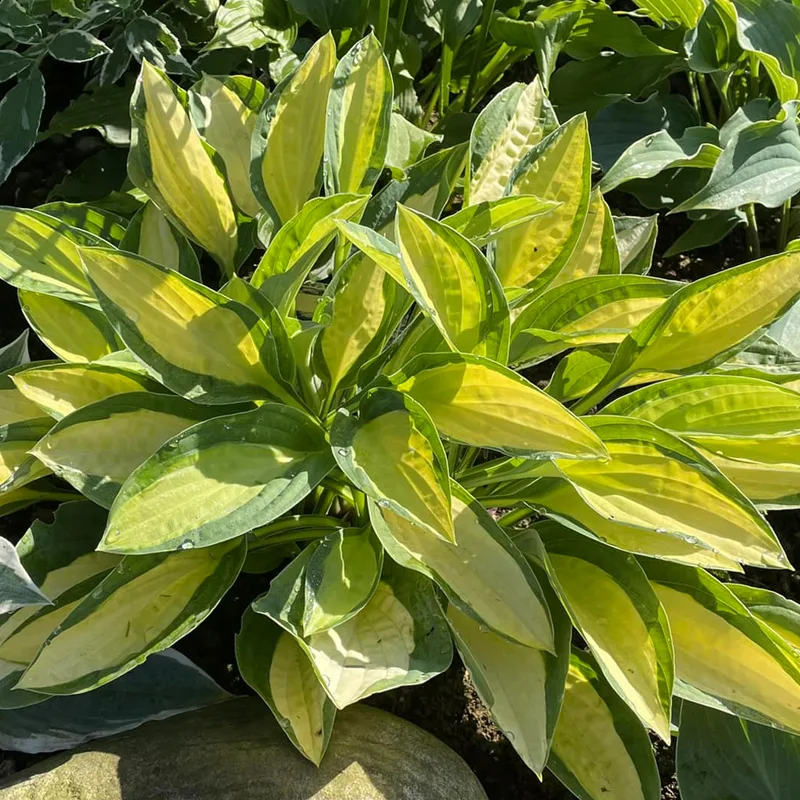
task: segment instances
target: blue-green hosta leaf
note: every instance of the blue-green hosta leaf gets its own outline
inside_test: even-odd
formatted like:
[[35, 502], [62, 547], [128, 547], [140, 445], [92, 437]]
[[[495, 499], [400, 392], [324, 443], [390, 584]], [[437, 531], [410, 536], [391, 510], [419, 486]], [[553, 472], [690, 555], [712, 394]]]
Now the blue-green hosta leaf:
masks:
[[148, 367], [148, 371], [167, 387], [197, 402], [215, 404], [274, 397], [297, 403], [292, 387], [281, 378], [274, 338], [266, 324], [249, 308], [181, 275], [132, 254], [110, 249], [83, 248], [81, 254], [84, 266], [106, 315], [125, 344]]
[[310, 19], [315, 26], [322, 30], [341, 30], [347, 28], [363, 28], [366, 7], [362, 0], [319, 0], [287, 0], [296, 13]]
[[0, 81], [5, 82], [16, 76], [30, 65], [31, 61], [21, 53], [14, 50], [4, 49], [0, 51]]
[[677, 772], [682, 797], [686, 800], [706, 800], [712, 797], [724, 797], [736, 800], [792, 800], [800, 778], [800, 737], [779, 731], [738, 718], [730, 714], [686, 702], [682, 705], [680, 720], [680, 738], [677, 753]]
[[724, 585], [704, 570], [647, 559], [643, 566], [667, 614], [676, 654], [676, 696], [762, 724], [769, 725], [796, 733], [800, 730], [800, 670], [795, 652], [790, 645], [750, 613], [746, 606]]
[[288, 315], [294, 311], [297, 294], [311, 269], [338, 232], [337, 220], [357, 220], [363, 211], [368, 198], [354, 194], [337, 194], [327, 197], [316, 198], [306, 203], [299, 212], [281, 228], [273, 239], [251, 278], [252, 285], [262, 291], [277, 309]]
[[114, 85], [99, 88], [78, 97], [64, 110], [56, 113], [51, 120], [45, 135], [60, 134], [69, 135], [79, 130], [96, 129], [106, 141], [116, 146], [128, 146], [130, 142], [130, 132], [131, 128], [130, 111], [131, 86], [121, 87]]
[[331, 35], [327, 33], [313, 45], [298, 68], [278, 84], [261, 111], [252, 140], [251, 185], [257, 199], [279, 226], [296, 216], [310, 197], [317, 194], [321, 182], [326, 120], [325, 109], [329, 92], [333, 83], [336, 55], [335, 43]]
[[744, 50], [754, 53], [764, 66], [774, 85], [780, 101], [784, 103], [798, 98], [800, 50], [797, 43], [800, 36], [800, 9], [792, 3], [785, 3], [778, 0], [735, 0], [734, 4], [738, 20], [738, 42]]
[[694, 72], [711, 73], [731, 69], [742, 54], [738, 41], [738, 21], [735, 3], [730, 0], [710, 0], [706, 7], [695, 28], [687, 33], [684, 43], [684, 48], [688, 57], [688, 65]]
[[5, 95], [0, 104], [0, 183], [4, 182], [13, 168], [20, 162], [35, 144], [45, 99], [45, 88], [43, 76], [37, 67], [32, 66]]
[[602, 800], [608, 796], [635, 800], [657, 800], [660, 796], [660, 781], [655, 758], [646, 732], [633, 713], [620, 699], [601, 674], [596, 662], [588, 654], [573, 650], [560, 714], [553, 739], [552, 749], [547, 766], [570, 791], [581, 800]]
[[619, 253], [621, 272], [643, 275], [647, 274], [651, 268], [653, 255], [658, 234], [658, 215], [647, 217], [623, 216], [613, 218], [616, 242]]
[[590, 648], [607, 680], [644, 725], [658, 734], [662, 740], [669, 742], [672, 693], [674, 677], [674, 656], [666, 615], [635, 557], [589, 540], [553, 522], [543, 522], [535, 527], [545, 546], [551, 578], [575, 625]]
[[509, 324], [508, 305], [498, 278], [483, 254], [463, 236], [444, 224], [399, 205], [395, 233], [401, 254], [401, 265], [408, 288], [420, 306], [433, 321], [454, 351], [485, 355], [502, 363], [507, 360]]
[[309, 657], [291, 634], [266, 617], [248, 608], [243, 616], [241, 629], [236, 638], [236, 652], [237, 664], [245, 682], [261, 696], [295, 747], [307, 758], [318, 766], [328, 747], [337, 709], [325, 692], [320, 680], [314, 672]]
[[420, 9], [426, 25], [432, 28], [443, 37], [450, 47], [456, 49], [462, 42], [479, 21], [481, 12], [480, 3], [476, 0], [420, 0]]
[[314, 671], [335, 706], [341, 709], [376, 693], [400, 686], [417, 685], [448, 669], [452, 659], [452, 641], [430, 581], [422, 575], [388, 564], [371, 598], [356, 616], [333, 629], [296, 640], [311, 660]]
[[[290, 510], [322, 480], [334, 464], [322, 430], [309, 416], [288, 406], [266, 403], [255, 410], [212, 419], [189, 428], [165, 443], [127, 478], [113, 504], [106, 533], [101, 544], [103, 550], [133, 554], [163, 552], [181, 548], [204, 547], [240, 536]], [[197, 503], [197, 497], [213, 497], [213, 503]]]
[[26, 571], [20, 560], [19, 555], [13, 545], [4, 538], [0, 537], [0, 602], [0, 614], [7, 614], [23, 607], [45, 605], [49, 604], [49, 600], [36, 585]]
[[746, 223], [746, 217], [745, 212], [739, 209], [717, 212], [695, 212], [692, 216], [699, 217], [692, 221], [690, 227], [674, 241], [664, 254], [665, 259], [692, 250], [709, 247], [720, 242], [737, 226]]
[[210, 253], [226, 275], [232, 273], [237, 249], [237, 225], [234, 209], [224, 180], [182, 102], [179, 89], [159, 70], [145, 60], [131, 101], [132, 133], [128, 170], [131, 181], [152, 200], [176, 227]]
[[99, 687], [119, 677], [145, 661], [149, 655], [167, 648], [194, 629], [207, 617], [238, 576], [246, 554], [245, 540], [241, 539], [189, 551], [124, 559], [63, 621], [51, 635], [18, 683], [19, 688], [51, 694], [75, 694]]
[[410, 395], [379, 387], [365, 395], [360, 405], [357, 420], [344, 409], [339, 411], [332, 425], [330, 435], [331, 447], [339, 467], [355, 485], [375, 501], [428, 531], [429, 535], [453, 541], [454, 537], [451, 509], [450, 482], [446, 455], [434, 423], [423, 408]]
[[773, 209], [793, 196], [800, 188], [800, 133], [797, 126], [797, 102], [785, 104], [777, 119], [754, 123], [735, 134], [716, 163], [707, 184], [698, 192], [673, 209], [679, 211], [698, 209], [724, 210], [737, 208], [750, 203], [758, 203]]
[[[26, 365], [31, 361], [28, 346], [28, 338], [29, 332], [25, 329], [18, 337], [11, 342], [0, 347], [0, 373], [4, 373], [14, 368]], [[0, 419], [3, 419], [2, 413], [0, 413]], [[2, 405], [0, 402], [0, 409]]]
[[631, 145], [606, 173], [600, 183], [600, 187], [604, 193], [630, 180], [650, 178], [665, 170], [681, 167], [712, 168], [719, 158], [722, 151], [717, 144], [718, 136], [716, 129], [703, 127], [693, 127], [687, 129], [679, 139], [674, 139], [668, 131], [662, 130], [647, 136]]
[[198, 708], [227, 700], [230, 696], [205, 673], [177, 651], [170, 649], [154, 654], [147, 661], [118, 680], [87, 694], [47, 698], [42, 694], [43, 702], [31, 707], [3, 711], [0, 726], [0, 744], [4, 749], [33, 753], [49, 752], [76, 747], [88, 741], [132, 729], [150, 720], [163, 719]]
[[210, 409], [171, 395], [146, 393], [140, 391], [107, 396], [68, 414], [30, 449], [39, 461], [90, 499], [102, 506], [108, 508], [129, 474], [155, 452], [165, 442], [187, 428], [211, 416]]
[[370, 194], [383, 168], [389, 143], [393, 89], [391, 70], [377, 38], [371, 33], [350, 49], [337, 66], [328, 100], [325, 137], [325, 183], [328, 194], [345, 193]]

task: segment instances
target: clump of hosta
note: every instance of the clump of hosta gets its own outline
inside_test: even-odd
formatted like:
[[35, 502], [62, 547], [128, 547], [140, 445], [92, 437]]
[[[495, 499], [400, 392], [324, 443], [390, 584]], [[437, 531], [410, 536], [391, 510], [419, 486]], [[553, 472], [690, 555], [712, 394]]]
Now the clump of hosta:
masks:
[[[46, 498], [65, 499], [54, 526], [83, 518], [80, 537], [25, 536], [13, 572], [29, 592], [0, 628], [1, 704], [51, 702], [47, 697], [87, 692], [122, 676], [199, 625], [243, 571], [265, 576], [235, 642], [240, 673], [267, 703], [296, 747], [316, 764], [324, 757], [338, 711], [375, 693], [422, 682], [448, 669], [456, 648], [494, 719], [533, 772], [551, 769], [579, 798], [658, 798], [660, 785], [647, 731], [669, 742], [678, 699], [714, 710], [692, 714], [686, 741], [704, 742], [703, 725], [726, 727], [724, 712], [784, 731], [800, 733], [800, 617], [794, 603], [734, 581], [744, 566], [789, 569], [788, 558], [761, 511], [800, 505], [800, 365], [770, 368], [768, 328], [800, 296], [800, 254], [779, 254], [685, 285], [648, 276], [655, 226], [614, 216], [591, 181], [591, 151], [584, 117], [557, 123], [538, 82], [504, 89], [481, 114], [467, 144], [408, 156], [391, 178], [382, 169], [409, 131], [392, 117], [392, 77], [376, 39], [367, 37], [339, 59], [329, 36], [271, 93], [251, 78], [207, 79], [185, 92], [145, 63], [132, 100], [133, 141], [129, 164], [142, 210], [116, 227], [71, 207], [66, 219], [35, 211], [0, 211], [0, 274], [19, 290], [27, 320], [60, 361], [15, 365], [3, 375], [3, 510]], [[526, 367], [554, 363], [545, 391], [524, 377]], [[205, 252], [221, 269], [214, 287], [199, 282]]]

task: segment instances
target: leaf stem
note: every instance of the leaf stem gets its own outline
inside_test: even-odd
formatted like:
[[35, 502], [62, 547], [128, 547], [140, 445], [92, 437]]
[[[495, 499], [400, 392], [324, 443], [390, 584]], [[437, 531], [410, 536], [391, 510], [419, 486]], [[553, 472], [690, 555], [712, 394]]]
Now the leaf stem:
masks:
[[693, 72], [688, 72], [687, 75], [691, 96], [693, 106], [698, 115], [701, 120], [703, 116], [702, 111], [702, 107], [699, 94], [697, 78], [696, 74]]
[[420, 126], [423, 128], [427, 128], [439, 97], [441, 89], [441, 85], [437, 85], [431, 95], [421, 121]]
[[507, 528], [512, 527], [535, 513], [534, 510], [526, 505], [511, 511], [504, 515], [499, 519], [499, 523], [502, 527]]
[[396, 55], [402, 36], [404, 25], [409, 3], [409, 0], [401, 0], [396, 19], [395, 29], [390, 41], [390, 45], [387, 57], [391, 69], [393, 68]]
[[777, 239], [776, 252], [780, 253], [784, 251], [787, 245], [791, 207], [791, 199], [787, 199], [783, 204], [781, 210]]
[[481, 63], [487, 40], [490, 21], [495, 8], [496, 0], [485, 0], [484, 4], [482, 17], [480, 25], [480, 33], [477, 47], [473, 57], [469, 79], [465, 95], [463, 111], [469, 113], [472, 109], [472, 104], [475, 86], [477, 81]]
[[[440, 71], [440, 82], [439, 103], [441, 116], [444, 117], [448, 108], [450, 95], [450, 83], [452, 72], [452, 68], [454, 57], [454, 50], [443, 40], [442, 51], [442, 55]], [[445, 31], [443, 31], [443, 38], [445, 35]]]
[[605, 378], [589, 393], [575, 403], [570, 409], [572, 413], [579, 416], [586, 413], [605, 399], [609, 395], [618, 388], [630, 377], [630, 373], [625, 372], [610, 380]]
[[760, 258], [761, 254], [761, 249], [754, 204], [750, 203], [745, 206], [745, 211], [747, 218], [747, 239], [749, 256], [754, 259]]
[[387, 43], [390, 3], [390, 0], [380, 0], [378, 17], [378, 21], [376, 33], [378, 39], [385, 52]]
[[718, 121], [718, 116], [714, 106], [705, 74], [698, 74], [698, 82], [703, 102], [706, 109], [708, 120], [712, 125], [716, 126]]

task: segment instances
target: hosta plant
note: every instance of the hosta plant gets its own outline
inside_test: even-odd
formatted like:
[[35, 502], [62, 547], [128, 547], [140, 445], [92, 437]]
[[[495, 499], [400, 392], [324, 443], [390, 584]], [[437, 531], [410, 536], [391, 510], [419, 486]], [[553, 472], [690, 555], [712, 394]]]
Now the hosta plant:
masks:
[[[409, 153], [399, 175], [384, 169], [392, 138], [392, 80], [378, 40], [368, 35], [337, 61], [331, 37], [320, 39], [294, 74], [269, 95], [253, 78], [205, 79], [185, 92], [146, 62], [133, 95], [129, 176], [147, 202], [121, 235], [112, 236], [99, 218], [82, 229], [42, 212], [7, 209], [0, 211], [0, 277], [17, 287], [29, 324], [59, 360], [20, 364], [21, 346], [9, 348], [2, 378], [2, 506], [5, 511], [42, 499], [64, 500], [50, 526], [38, 522], [3, 559], [7, 596], [0, 631], [0, 707], [0, 730], [9, 746], [36, 749], [43, 719], [70, 695], [106, 691], [138, 674], [208, 616], [243, 571], [262, 576], [235, 641], [240, 675], [266, 702], [295, 746], [315, 764], [323, 758], [340, 709], [385, 690], [423, 682], [448, 669], [457, 651], [493, 718], [533, 772], [552, 771], [578, 798], [659, 798], [659, 780], [648, 732], [668, 743], [686, 711], [688, 742], [699, 748], [734, 715], [757, 736], [800, 734], [800, 608], [786, 599], [738, 580], [745, 567], [792, 568], [763, 510], [800, 507], [800, 397], [786, 376], [758, 360], [760, 337], [800, 297], [800, 254], [778, 254], [684, 285], [644, 275], [652, 253], [633, 233], [624, 238], [591, 179], [592, 160], [585, 117], [557, 121], [538, 81], [510, 86], [481, 112], [467, 146]], [[681, 748], [679, 761], [689, 784], [699, 785], [697, 752]], [[755, 751], [737, 740], [743, 769]]]

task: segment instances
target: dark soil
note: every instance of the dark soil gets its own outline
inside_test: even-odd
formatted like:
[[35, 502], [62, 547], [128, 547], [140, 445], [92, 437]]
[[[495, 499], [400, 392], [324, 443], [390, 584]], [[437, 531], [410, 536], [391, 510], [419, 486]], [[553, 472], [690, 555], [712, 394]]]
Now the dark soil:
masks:
[[[457, 659], [449, 671], [425, 684], [396, 690], [372, 698], [366, 701], [413, 722], [445, 742], [464, 758], [479, 778], [491, 800], [569, 800], [573, 796], [547, 773], [542, 784], [528, 769], [493, 722], [478, 697], [462, 665]], [[267, 590], [271, 576], [243, 574], [209, 618], [177, 646], [228, 690], [239, 695], [251, 692], [237, 671], [234, 650], [234, 634], [238, 631], [242, 614], [253, 598]], [[47, 201], [49, 192], [91, 155], [106, 147], [98, 135], [87, 131], [68, 138], [57, 136], [39, 143], [0, 188], [0, 205], [34, 206]], [[662, 255], [688, 225], [684, 216], [666, 217], [662, 214], [652, 274], [675, 280], [694, 280], [748, 260], [743, 227], [737, 228], [718, 246], [666, 259]], [[42, 124], [81, 92], [83, 74], [80, 65], [58, 64], [59, 73], [48, 75], [48, 100]], [[16, 299], [16, 291], [0, 281], [0, 346], [13, 340], [26, 326]], [[744, 579], [800, 601], [800, 576], [796, 573], [750, 569]], [[793, 563], [800, 563], [800, 539], [797, 535], [799, 512], [770, 513], [769, 518]], [[662, 780], [662, 800], [679, 800], [675, 776], [674, 748], [656, 743], [657, 760]], [[0, 519], [0, 535], [16, 542], [35, 517], [46, 518], [52, 511], [48, 507], [24, 511]], [[35, 762], [41, 757], [0, 752], [0, 779]], [[646, 215], [654, 213], [641, 208], [627, 195], [617, 192], [608, 198], [613, 209], [621, 213]], [[31, 336], [32, 357], [48, 358], [49, 352]], [[762, 223], [767, 243], [774, 223], [765, 213]]]

